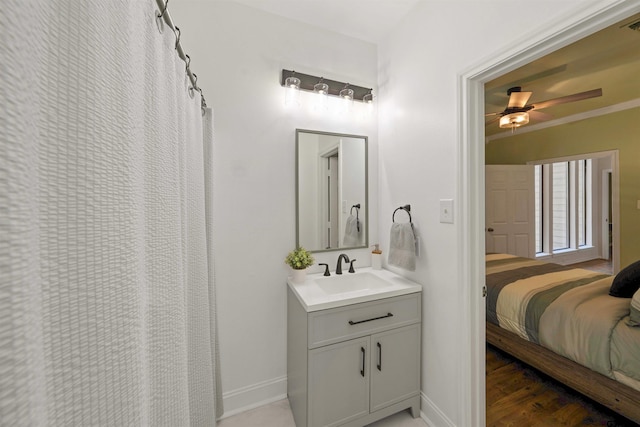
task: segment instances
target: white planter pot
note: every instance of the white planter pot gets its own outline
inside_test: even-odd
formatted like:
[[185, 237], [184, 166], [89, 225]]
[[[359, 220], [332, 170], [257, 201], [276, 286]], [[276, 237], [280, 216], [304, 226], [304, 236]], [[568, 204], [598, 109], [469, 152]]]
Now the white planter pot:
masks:
[[292, 269], [292, 281], [295, 283], [303, 283], [306, 279], [307, 269]]

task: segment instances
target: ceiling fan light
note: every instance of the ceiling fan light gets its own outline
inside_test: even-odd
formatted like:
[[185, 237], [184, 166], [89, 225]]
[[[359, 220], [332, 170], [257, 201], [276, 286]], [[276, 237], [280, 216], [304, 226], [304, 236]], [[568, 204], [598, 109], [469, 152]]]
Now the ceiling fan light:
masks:
[[516, 128], [529, 123], [529, 116], [527, 112], [516, 112], [505, 115], [500, 118], [499, 125], [500, 128]]

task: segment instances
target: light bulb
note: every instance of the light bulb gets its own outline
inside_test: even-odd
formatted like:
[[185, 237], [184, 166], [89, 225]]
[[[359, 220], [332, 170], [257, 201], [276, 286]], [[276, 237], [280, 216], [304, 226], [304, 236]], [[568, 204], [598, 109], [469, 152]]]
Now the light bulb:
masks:
[[291, 76], [285, 79], [286, 94], [285, 95], [285, 106], [299, 106], [300, 104], [299, 97], [300, 81], [297, 77]]

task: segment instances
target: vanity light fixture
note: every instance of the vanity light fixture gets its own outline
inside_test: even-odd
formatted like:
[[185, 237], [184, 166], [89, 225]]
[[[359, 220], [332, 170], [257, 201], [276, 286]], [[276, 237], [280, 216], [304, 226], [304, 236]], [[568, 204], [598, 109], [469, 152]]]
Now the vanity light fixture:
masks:
[[314, 85], [314, 91], [318, 94], [323, 96], [327, 96], [328, 95], [329, 87], [324, 81], [323, 77], [321, 77], [318, 83]]
[[324, 81], [322, 76], [319, 81], [314, 86], [314, 91], [316, 94], [316, 98], [315, 103], [313, 107], [315, 111], [319, 112], [327, 110], [328, 106], [328, 102], [329, 86]]
[[349, 88], [349, 83], [346, 83], [343, 89], [339, 92], [339, 96], [344, 99], [348, 101], [353, 101], [354, 97], [354, 93], [353, 89]]
[[363, 97], [363, 102], [367, 103], [368, 104], [372, 104], [373, 102], [373, 97], [372, 90], [374, 89], [370, 89], [368, 93]]
[[368, 103], [373, 101], [373, 95], [365, 99], [365, 96], [370, 95], [372, 91], [370, 88], [353, 85], [352, 84], [329, 79], [322, 77], [305, 74], [289, 70], [283, 69], [281, 75], [280, 84], [289, 91], [292, 83], [290, 79], [292, 77], [298, 80], [297, 86], [299, 91], [307, 91], [321, 94], [326, 90], [326, 96], [345, 97], [355, 101], [360, 101]]
[[512, 130], [525, 124], [529, 123], [529, 116], [527, 112], [516, 112], [508, 114], [501, 117], [499, 121], [499, 128], [511, 128]]
[[286, 88], [285, 105], [290, 106], [294, 105], [299, 106], [299, 93], [301, 81], [295, 74], [295, 70], [290, 76], [285, 79], [284, 84]]
[[289, 76], [285, 81], [285, 86], [292, 89], [296, 89], [299, 90], [301, 81], [297, 77], [293, 76]]
[[369, 92], [363, 96], [363, 103], [364, 101], [366, 107], [362, 113], [362, 118], [366, 119], [368, 117], [372, 115], [373, 115], [374, 110], [373, 105], [373, 92], [372, 94], [373, 89], [369, 89]]

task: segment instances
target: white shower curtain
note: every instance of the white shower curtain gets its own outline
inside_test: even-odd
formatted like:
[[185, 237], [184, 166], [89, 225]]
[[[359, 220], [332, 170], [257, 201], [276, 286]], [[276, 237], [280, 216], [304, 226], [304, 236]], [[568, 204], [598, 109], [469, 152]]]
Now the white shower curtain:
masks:
[[159, 25], [155, 0], [2, 0], [0, 19], [0, 255], [0, 426], [213, 426], [221, 408], [216, 337], [211, 186], [213, 137], [211, 110], [201, 113], [199, 92], [187, 90], [190, 83], [175, 50], [175, 35], [167, 25]]

